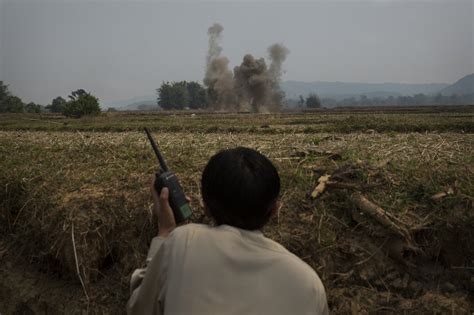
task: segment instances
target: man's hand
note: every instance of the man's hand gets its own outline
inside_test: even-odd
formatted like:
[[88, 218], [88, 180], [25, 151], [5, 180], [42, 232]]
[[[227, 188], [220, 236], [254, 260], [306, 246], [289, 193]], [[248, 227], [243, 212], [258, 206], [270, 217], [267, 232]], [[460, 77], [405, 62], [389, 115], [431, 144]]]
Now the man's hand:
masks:
[[158, 223], [159, 231], [158, 236], [167, 237], [176, 226], [174, 215], [169, 203], [169, 191], [166, 187], [161, 190], [160, 195], [156, 192], [155, 187], [155, 176], [154, 176], [150, 187], [153, 199], [153, 213], [158, 219]]

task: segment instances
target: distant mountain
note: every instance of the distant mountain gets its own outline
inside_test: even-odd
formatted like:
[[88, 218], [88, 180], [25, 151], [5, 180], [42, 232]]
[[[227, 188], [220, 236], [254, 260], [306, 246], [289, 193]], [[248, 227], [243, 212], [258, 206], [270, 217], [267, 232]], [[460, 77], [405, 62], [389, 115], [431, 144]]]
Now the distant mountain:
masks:
[[285, 93], [287, 98], [297, 98], [301, 95], [305, 96], [311, 93], [315, 93], [322, 97], [328, 97], [338, 99], [354, 96], [366, 95], [368, 97], [382, 97], [406, 95], [412, 95], [420, 93], [427, 94], [434, 94], [450, 85], [443, 83], [421, 84], [386, 83], [376, 83], [372, 84], [368, 83], [327, 82], [320, 81], [316, 82], [286, 81], [280, 85]]
[[[416, 94], [434, 95], [440, 93], [447, 95], [455, 94], [462, 95], [474, 95], [474, 74], [470, 74], [451, 85], [443, 83], [419, 84], [389, 83], [358, 83], [336, 82], [328, 82], [320, 81], [316, 82], [286, 81], [281, 83], [281, 88], [285, 93], [287, 99], [298, 99], [301, 94], [304, 97], [311, 93], [316, 93], [322, 98], [331, 98], [337, 101], [352, 97], [358, 98], [362, 95], [372, 98], [386, 98], [390, 96], [396, 97], [401, 96], [412, 96]], [[149, 95], [125, 100], [108, 102], [102, 105], [106, 108], [113, 107], [119, 110], [152, 110], [157, 109], [156, 100], [156, 95]]]
[[139, 109], [137, 107], [141, 105], [152, 105], [156, 106], [156, 95], [145, 95], [147, 96], [136, 97], [129, 99], [125, 100], [113, 101], [107, 102], [103, 104], [105, 108], [113, 107], [119, 110], [135, 110]]
[[454, 94], [459, 95], [467, 95], [474, 94], [474, 74], [470, 74], [462, 78], [453, 84], [441, 90], [440, 93], [444, 95], [450, 95]]

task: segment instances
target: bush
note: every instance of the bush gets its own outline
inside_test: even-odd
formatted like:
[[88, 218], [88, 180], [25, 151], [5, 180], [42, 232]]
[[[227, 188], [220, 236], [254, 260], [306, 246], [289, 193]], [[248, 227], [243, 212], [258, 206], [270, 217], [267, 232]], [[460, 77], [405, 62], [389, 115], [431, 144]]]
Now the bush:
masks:
[[81, 89], [76, 91], [75, 91], [69, 96], [70, 100], [65, 104], [64, 109], [64, 115], [68, 117], [73, 117], [77, 118], [81, 117], [85, 115], [98, 115], [100, 112], [100, 108], [98, 98], [88, 93]]

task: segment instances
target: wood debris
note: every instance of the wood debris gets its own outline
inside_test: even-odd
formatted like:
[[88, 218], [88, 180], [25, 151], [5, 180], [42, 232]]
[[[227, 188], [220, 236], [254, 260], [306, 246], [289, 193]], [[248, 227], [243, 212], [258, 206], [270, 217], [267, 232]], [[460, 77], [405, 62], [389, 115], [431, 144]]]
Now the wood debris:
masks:
[[318, 180], [318, 184], [314, 189], [311, 194], [311, 198], [314, 199], [321, 195], [325, 190], [327, 185], [327, 183], [331, 177], [331, 175], [323, 175], [325, 176], [321, 176]]
[[356, 207], [361, 211], [368, 215], [382, 225], [394, 233], [411, 242], [412, 238], [409, 230], [405, 227], [401, 221], [386, 211], [376, 204], [372, 202], [359, 192], [353, 192], [349, 198]]

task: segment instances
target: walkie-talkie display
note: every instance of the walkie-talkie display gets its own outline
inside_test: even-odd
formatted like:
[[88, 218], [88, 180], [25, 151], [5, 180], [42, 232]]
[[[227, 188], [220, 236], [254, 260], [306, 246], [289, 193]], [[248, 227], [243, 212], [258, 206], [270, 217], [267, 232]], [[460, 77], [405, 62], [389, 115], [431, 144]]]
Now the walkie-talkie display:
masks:
[[157, 156], [161, 169], [160, 171], [156, 173], [155, 188], [158, 194], [162, 193], [161, 192], [162, 188], [167, 187], [169, 190], [169, 202], [174, 214], [176, 224], [186, 220], [191, 216], [192, 212], [181, 186], [178, 181], [176, 175], [169, 170], [164, 159], [161, 154], [148, 128], [145, 128], [145, 131], [149, 139], [156, 156]]

